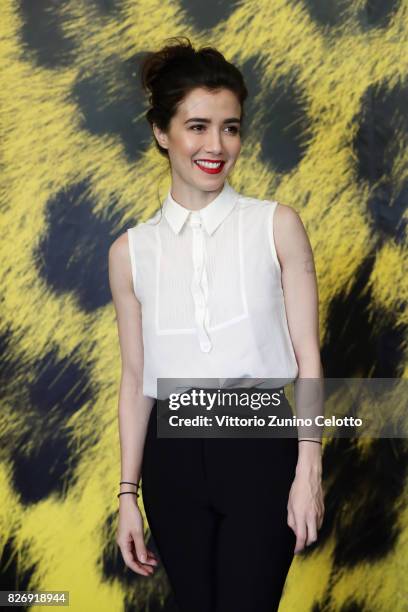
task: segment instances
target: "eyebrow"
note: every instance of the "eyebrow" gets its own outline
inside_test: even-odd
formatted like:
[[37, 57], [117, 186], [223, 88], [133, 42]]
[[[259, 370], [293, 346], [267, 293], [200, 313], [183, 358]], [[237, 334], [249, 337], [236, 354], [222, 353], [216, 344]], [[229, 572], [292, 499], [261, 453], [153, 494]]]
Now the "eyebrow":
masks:
[[[211, 123], [211, 119], [195, 117], [189, 119], [184, 122], [186, 124], [190, 122], [194, 122]], [[241, 120], [238, 118], [233, 117], [225, 119], [223, 123], [241, 123]]]

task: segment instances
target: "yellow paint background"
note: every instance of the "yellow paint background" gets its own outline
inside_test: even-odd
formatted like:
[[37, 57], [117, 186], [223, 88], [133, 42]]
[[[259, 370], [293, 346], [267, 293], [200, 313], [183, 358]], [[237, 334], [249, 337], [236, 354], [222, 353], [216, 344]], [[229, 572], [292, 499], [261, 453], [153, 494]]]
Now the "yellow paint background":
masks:
[[[100, 532], [108, 514], [116, 511], [119, 453], [116, 415], [120, 360], [114, 312], [111, 303], [89, 315], [79, 310], [74, 294], [57, 298], [37, 276], [31, 253], [45, 230], [44, 207], [53, 194], [74, 182], [89, 178], [96, 211], [103, 211], [114, 186], [120, 203], [134, 202], [130, 223], [141, 213], [143, 219], [155, 211], [157, 180], [163, 197], [169, 184], [162, 177], [165, 166], [153, 146], [133, 167], [126, 163], [120, 139], [112, 136], [97, 137], [78, 129], [78, 108], [68, 97], [80, 65], [96, 64], [99, 56], [115, 52], [125, 59], [139, 51], [158, 48], [167, 35], [187, 35], [197, 44], [213, 44], [228, 57], [235, 56], [242, 63], [253, 55], [262, 55], [269, 82], [297, 68], [309, 103], [308, 113], [313, 127], [311, 142], [299, 166], [281, 180], [278, 191], [273, 191], [274, 177], [270, 169], [259, 162], [259, 134], [250, 133], [231, 180], [237, 189], [260, 198], [275, 198], [294, 207], [300, 214], [310, 236], [315, 255], [321, 304], [320, 325], [323, 336], [330, 299], [352, 282], [355, 272], [372, 246], [366, 210], [367, 193], [355, 182], [350, 146], [354, 133], [352, 119], [358, 112], [364, 91], [376, 81], [389, 81], [390, 87], [407, 76], [408, 3], [404, 0], [391, 26], [385, 30], [365, 32], [353, 26], [352, 14], [363, 3], [355, 1], [348, 25], [324, 35], [300, 6], [284, 0], [245, 1], [227, 21], [203, 34], [185, 25], [185, 16], [177, 2], [127, 2], [122, 22], [107, 18], [96, 22], [87, 3], [73, 1], [63, 9], [79, 50], [75, 66], [49, 71], [30, 62], [30, 54], [21, 52], [19, 33], [21, 25], [15, 2], [3, 0], [0, 49], [1, 224], [2, 290], [2, 320], [18, 338], [13, 348], [18, 359], [40, 357], [50, 344], [57, 346], [62, 357], [78, 347], [83, 359], [94, 359], [93, 380], [100, 384], [100, 394], [73, 416], [70, 422], [82, 442], [96, 429], [99, 434], [97, 447], [85, 452], [79, 467], [78, 484], [70, 488], [63, 503], [51, 497], [25, 509], [8, 483], [13, 445], [3, 450], [0, 474], [3, 503], [0, 507], [1, 542], [14, 535], [20, 548], [28, 543], [28, 555], [19, 555], [19, 568], [36, 563], [35, 584], [37, 588], [70, 590], [72, 611], [110, 611], [122, 609], [123, 591], [119, 583], [104, 583], [98, 562], [105, 539], [115, 535]], [[393, 553], [374, 565], [362, 564], [333, 578], [333, 604], [337, 610], [349, 595], [365, 601], [371, 610], [405, 611], [401, 590], [407, 573], [406, 528]], [[282, 612], [309, 610], [324, 592], [331, 573], [331, 546], [326, 546], [306, 560], [296, 559], [291, 567], [281, 607]], [[370, 282], [376, 303], [392, 310], [408, 298], [406, 250], [390, 240], [379, 250]], [[20, 425], [11, 401], [2, 405], [1, 430], [9, 441]], [[154, 582], [140, 580], [137, 585], [140, 606]], [[406, 177], [407, 148], [402, 153], [397, 181]], [[407, 509], [401, 504], [400, 525], [406, 527]], [[400, 312], [400, 323], [407, 323], [407, 312]]]

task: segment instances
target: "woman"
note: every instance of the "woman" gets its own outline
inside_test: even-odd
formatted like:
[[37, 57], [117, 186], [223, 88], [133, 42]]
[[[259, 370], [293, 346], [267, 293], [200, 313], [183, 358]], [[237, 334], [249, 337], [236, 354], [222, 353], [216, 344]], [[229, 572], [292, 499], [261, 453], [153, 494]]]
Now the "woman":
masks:
[[244, 103], [247, 93], [241, 72], [213, 48], [194, 49], [187, 38], [181, 37], [143, 60], [141, 75], [151, 106], [147, 114], [159, 152], [168, 158], [172, 183], [162, 208], [149, 220], [130, 229], [112, 244], [109, 254], [110, 284], [117, 318], [122, 364], [119, 409], [122, 472], [117, 540], [126, 565], [140, 575], [152, 575], [159, 560], [145, 547], [138, 491], [141, 476], [146, 517], [181, 612], [270, 612], [277, 609], [293, 555], [316, 540], [324, 512], [321, 482], [321, 444], [289, 437], [272, 439], [166, 438], [157, 436], [157, 378], [199, 378], [230, 377], [235, 379], [271, 377], [288, 379], [322, 377], [318, 336], [317, 286], [310, 244], [298, 214], [289, 206], [250, 198], [234, 190], [227, 179], [240, 154]]

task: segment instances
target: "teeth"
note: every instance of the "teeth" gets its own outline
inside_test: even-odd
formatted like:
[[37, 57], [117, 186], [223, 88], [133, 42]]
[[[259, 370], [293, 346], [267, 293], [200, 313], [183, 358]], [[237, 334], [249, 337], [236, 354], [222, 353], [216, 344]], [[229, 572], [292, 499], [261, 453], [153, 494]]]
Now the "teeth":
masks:
[[196, 164], [202, 166], [209, 168], [219, 168], [222, 162], [209, 162], [198, 160], [200, 161], [196, 161]]

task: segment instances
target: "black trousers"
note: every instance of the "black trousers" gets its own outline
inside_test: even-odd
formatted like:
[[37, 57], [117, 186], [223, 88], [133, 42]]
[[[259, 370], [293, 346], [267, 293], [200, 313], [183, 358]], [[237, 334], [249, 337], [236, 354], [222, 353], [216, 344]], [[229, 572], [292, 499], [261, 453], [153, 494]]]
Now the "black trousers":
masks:
[[181, 612], [274, 612], [278, 609], [286, 577], [293, 559], [296, 539], [294, 532], [287, 524], [287, 505], [290, 488], [294, 478], [298, 454], [297, 438], [157, 438], [157, 402], [151, 412], [146, 436], [142, 466], [142, 486], [144, 506], [151, 533]]

